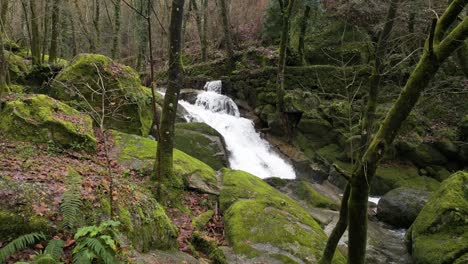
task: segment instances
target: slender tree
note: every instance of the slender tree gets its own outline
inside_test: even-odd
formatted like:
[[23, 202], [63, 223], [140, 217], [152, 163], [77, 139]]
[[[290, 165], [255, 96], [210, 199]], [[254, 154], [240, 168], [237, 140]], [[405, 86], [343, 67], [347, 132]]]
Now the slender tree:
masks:
[[207, 54], [203, 54], [203, 40], [204, 42], [203, 35], [203, 23], [202, 16], [203, 18], [202, 7], [201, 9], [198, 7], [197, 0], [191, 0], [193, 9], [195, 13], [195, 17], [198, 34], [200, 42], [200, 44], [202, 52], [202, 61], [204, 55], [207, 56], [205, 55]]
[[290, 19], [291, 14], [294, 4], [295, 0], [288, 0], [287, 6], [285, 6], [285, 0], [278, 0], [280, 1], [282, 20], [282, 28], [280, 45], [279, 56], [278, 68], [276, 88], [276, 92], [277, 100], [276, 104], [277, 108], [277, 113], [281, 114], [284, 113], [284, 97], [285, 93], [284, 88], [284, 76], [286, 60], [286, 52], [288, 40], [289, 39]]
[[311, 7], [310, 5], [306, 5], [303, 16], [301, 20], [300, 30], [298, 46], [298, 51], [300, 59], [301, 64], [305, 63], [304, 55], [305, 43], [305, 37], [309, 23]]
[[5, 31], [6, 26], [5, 26], [7, 14], [9, 7], [10, 1], [8, 0], [3, 0], [0, 6], [1, 7], [0, 18], [0, 30]]
[[52, 27], [51, 40], [49, 54], [49, 63], [55, 63], [57, 59], [58, 49], [59, 28], [60, 18], [60, 0], [54, 0], [52, 10]]
[[[3, 31], [0, 31], [0, 100], [2, 99], [5, 94], [9, 92], [9, 88], [7, 82], [8, 63], [7, 62], [5, 57], [3, 39]], [[3, 104], [1, 102], [0, 105], [0, 111], [1, 109]]]
[[31, 0], [29, 1], [30, 13], [31, 34], [31, 38], [30, 43], [31, 43], [32, 63], [35, 65], [40, 65], [41, 63], [41, 54], [40, 41], [39, 26], [38, 22], [39, 18], [37, 14], [37, 2], [39, 2], [35, 0]]
[[121, 0], [115, 0], [114, 5], [114, 25], [113, 42], [111, 54], [112, 54], [112, 58], [114, 59], [118, 58], [120, 50], [120, 41], [121, 21]]
[[350, 181], [351, 185], [351, 192], [348, 207], [349, 240], [348, 259], [349, 263], [356, 264], [365, 263], [365, 257], [367, 241], [367, 210], [369, 189], [378, 165], [386, 150], [390, 148], [402, 124], [406, 119], [416, 104], [421, 94], [438, 70], [441, 64], [455, 51], [463, 44], [468, 35], [468, 18], [464, 17], [462, 22], [452, 30], [449, 29], [467, 4], [468, 0], [454, 0], [439, 19], [434, 19], [430, 34], [426, 42], [423, 54], [407, 81], [399, 97], [388, 113], [379, 130], [369, 145], [362, 159], [358, 160], [354, 166]]
[[101, 42], [101, 35], [100, 22], [101, 10], [100, 1], [103, 1], [101, 0], [94, 0], [94, 12], [93, 23], [95, 35], [95, 42], [97, 46], [100, 46]]
[[[157, 159], [155, 163], [155, 171], [159, 180], [159, 182], [172, 179], [173, 177], [173, 157], [174, 135], [174, 126], [178, 102], [179, 93], [182, 85], [181, 58], [181, 36], [184, 4], [185, 0], [172, 0], [172, 6], [169, 39], [170, 48], [169, 53], [168, 85], [165, 96], [162, 113], [157, 152]], [[159, 187], [157, 192], [160, 192]]]
[[208, 58], [207, 54], [208, 50], [208, 39], [207, 41], [208, 33], [208, 0], [202, 0], [203, 2], [203, 19], [202, 36], [201, 45], [202, 61], [205, 62], [206, 62]]
[[[371, 135], [374, 130], [375, 117], [375, 113], [377, 102], [379, 88], [384, 68], [383, 63], [387, 49], [387, 45], [394, 23], [399, 0], [392, 0], [390, 3], [383, 31], [380, 34], [378, 41], [375, 45], [375, 58], [374, 62], [373, 73], [370, 79], [368, 96], [366, 109], [364, 114], [362, 131], [361, 134], [361, 149], [367, 149]], [[339, 219], [330, 236], [319, 264], [327, 264], [331, 263], [333, 257], [338, 243], [348, 226], [348, 202], [351, 189], [351, 185], [348, 183], [345, 188], [342, 199], [341, 204]], [[340, 173], [349, 180], [349, 174], [337, 168]], [[359, 155], [363, 156], [364, 152]]]
[[222, 26], [224, 35], [224, 39], [225, 47], [228, 59], [228, 65], [230, 69], [233, 69], [235, 64], [234, 51], [234, 49], [232, 39], [231, 28], [229, 19], [229, 15], [228, 6], [226, 0], [219, 0], [222, 22]]
[[51, 1], [46, 1], [44, 11], [45, 15], [43, 15], [43, 23], [42, 30], [43, 28], [42, 44], [41, 59], [41, 63], [44, 63], [45, 61], [45, 55], [47, 51], [48, 47], [49, 36], [50, 20], [50, 15], [48, 15], [50, 12], [50, 5]]

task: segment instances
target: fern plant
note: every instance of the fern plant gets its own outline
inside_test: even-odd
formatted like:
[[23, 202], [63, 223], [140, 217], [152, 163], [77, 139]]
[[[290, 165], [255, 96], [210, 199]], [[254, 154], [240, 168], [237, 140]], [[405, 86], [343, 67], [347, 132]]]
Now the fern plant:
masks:
[[66, 178], [67, 182], [66, 188], [67, 190], [63, 195], [62, 200], [60, 206], [60, 210], [63, 217], [62, 223], [64, 227], [69, 229], [73, 229], [78, 221], [80, 214], [82, 204], [81, 197], [80, 189], [81, 183], [80, 175], [76, 172], [74, 170], [70, 170], [70, 171]]
[[97, 226], [87, 226], [78, 229], [75, 235], [76, 245], [72, 252], [73, 256], [73, 262], [77, 264], [89, 264], [96, 260], [105, 264], [109, 264], [120, 263], [115, 256], [117, 249], [117, 236], [113, 229], [121, 223], [114, 221], [106, 221]]
[[44, 234], [40, 233], [31, 233], [29, 234], [23, 235], [15, 239], [8, 244], [4, 247], [0, 249], [0, 262], [3, 262], [6, 258], [10, 256], [14, 253], [27, 247], [37, 242], [42, 240], [46, 240], [46, 238]]

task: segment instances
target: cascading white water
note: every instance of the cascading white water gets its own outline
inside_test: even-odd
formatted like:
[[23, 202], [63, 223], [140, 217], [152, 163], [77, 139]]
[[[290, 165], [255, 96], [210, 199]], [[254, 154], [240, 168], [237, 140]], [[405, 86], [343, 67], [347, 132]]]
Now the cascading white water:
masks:
[[294, 170], [291, 165], [279, 156], [263, 138], [256, 132], [252, 121], [241, 117], [237, 106], [231, 98], [220, 94], [222, 86], [221, 81], [208, 82], [205, 86], [205, 92], [200, 93], [194, 105], [184, 101], [180, 101], [180, 104], [184, 106], [190, 115], [186, 120], [201, 122], [208, 124], [222, 134], [225, 140], [227, 148], [230, 154], [229, 159], [231, 169], [243, 170], [253, 174], [261, 178], [278, 177], [288, 179], [292, 179], [296, 178]]

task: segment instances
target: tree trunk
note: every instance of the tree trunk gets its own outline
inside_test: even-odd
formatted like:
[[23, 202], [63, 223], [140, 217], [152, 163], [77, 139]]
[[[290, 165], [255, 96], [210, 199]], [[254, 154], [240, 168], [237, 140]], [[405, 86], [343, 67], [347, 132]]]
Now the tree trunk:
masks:
[[54, 0], [52, 14], [52, 26], [51, 41], [49, 55], [49, 63], [55, 63], [57, 59], [58, 49], [59, 26], [60, 21], [59, 16], [60, 18], [60, 0]]
[[234, 49], [232, 39], [230, 24], [229, 19], [228, 4], [227, 6], [226, 0], [219, 0], [221, 13], [223, 31], [224, 35], [224, 39], [228, 60], [228, 65], [229, 69], [234, 69], [235, 64], [234, 53]]
[[[173, 179], [173, 156], [174, 134], [174, 126], [178, 102], [179, 93], [182, 86], [182, 77], [180, 56], [181, 54], [181, 35], [184, 10], [184, 4], [185, 0], [172, 0], [172, 6], [170, 27], [169, 44], [170, 48], [169, 53], [168, 87], [166, 91], [162, 113], [162, 117], [159, 134], [160, 136], [157, 151], [157, 160], [155, 164], [155, 170], [158, 174], [159, 182]], [[157, 193], [160, 193], [159, 188]]]
[[121, 0], [115, 0], [114, 7], [114, 27], [113, 44], [111, 54], [112, 58], [114, 59], [118, 58], [120, 51], [120, 41], [121, 21]]
[[203, 19], [202, 38], [201, 45], [202, 61], [205, 62], [208, 60], [207, 51], [208, 53], [208, 42], [207, 38], [208, 30], [208, 0], [202, 0], [203, 2]]
[[201, 50], [202, 51], [202, 55], [201, 56], [203, 61], [204, 56], [206, 56], [207, 55], [203, 53], [204, 48], [203, 47], [203, 43], [204, 39], [203, 34], [203, 25], [202, 18], [203, 14], [202, 13], [202, 9], [199, 9], [198, 7], [197, 0], [192, 0], [192, 6], [195, 12], [195, 14], [197, 29], [199, 37]]
[[151, 14], [148, 8], [148, 3], [152, 1], [148, 0], [138, 0], [138, 9], [146, 18], [139, 14], [135, 14], [136, 16], [137, 25], [138, 47], [137, 64], [137, 69], [142, 70], [146, 69], [145, 59], [147, 52], [148, 44], [149, 40], [148, 23], [147, 17]]
[[301, 65], [305, 64], [304, 52], [305, 46], [305, 37], [309, 23], [311, 7], [307, 5], [304, 11], [304, 14], [302, 18], [300, 32], [299, 38], [298, 51], [300, 59]]
[[[0, 100], [4, 98], [2, 97], [9, 92], [9, 88], [7, 84], [7, 76], [8, 66], [5, 58], [3, 37], [3, 33], [4, 32], [0, 31]], [[0, 101], [0, 111], [3, 105]]]
[[95, 34], [95, 40], [96, 46], [98, 46], [99, 47], [101, 43], [101, 39], [100, 20], [100, 1], [103, 1], [101, 0], [95, 0], [94, 2], [95, 4], [94, 9], [95, 9], [93, 21], [94, 28]]
[[0, 28], [1, 32], [5, 33], [6, 29], [7, 14], [9, 7], [9, 0], [3, 0], [1, 5], [0, 20]]
[[37, 11], [37, 1], [35, 0], [30, 0], [29, 2], [30, 10], [31, 18], [30, 16], [31, 24], [31, 45], [32, 61], [33, 65], [40, 65], [41, 63], [41, 57], [40, 40], [39, 29]]
[[42, 46], [41, 59], [41, 63], [44, 63], [45, 61], [45, 55], [47, 51], [48, 47], [49, 33], [50, 19], [49, 21], [50, 5], [51, 1], [46, 1], [45, 8], [44, 12], [45, 12], [43, 23], [43, 31], [42, 42], [43, 40]]
[[417, 102], [422, 92], [436, 73], [440, 66], [451, 53], [455, 51], [461, 46], [468, 35], [468, 18], [465, 17], [463, 21], [448, 34], [446, 32], [468, 2], [468, 0], [454, 0], [437, 23], [434, 21], [432, 30], [428, 39], [422, 56], [416, 67], [411, 74], [399, 97], [388, 113], [377, 134], [371, 142], [362, 159], [359, 160], [354, 167], [351, 182], [351, 192], [349, 202], [349, 241], [348, 262], [354, 264], [360, 264], [365, 263], [365, 258], [367, 239], [367, 210], [369, 187], [374, 176], [379, 162], [383, 156], [386, 150], [390, 147], [402, 124], [406, 119]]
[[277, 100], [276, 104], [277, 108], [276, 111], [280, 114], [284, 113], [284, 97], [285, 93], [284, 88], [284, 76], [286, 57], [286, 52], [289, 35], [289, 31], [290, 17], [295, 0], [290, 0], [285, 11], [284, 7], [281, 11], [282, 15], [282, 29], [280, 47], [279, 56], [278, 71], [277, 75], [276, 92]]

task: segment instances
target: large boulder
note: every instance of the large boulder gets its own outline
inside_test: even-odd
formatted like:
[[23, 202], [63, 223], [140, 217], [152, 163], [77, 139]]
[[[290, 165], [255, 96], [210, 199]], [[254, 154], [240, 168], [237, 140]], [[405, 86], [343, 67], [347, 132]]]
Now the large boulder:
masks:
[[204, 123], [178, 123], [175, 127], [175, 147], [180, 150], [200, 160], [216, 170], [219, 170], [224, 167], [228, 167], [228, 157], [223, 136], [213, 128]]
[[405, 228], [410, 227], [429, 198], [430, 192], [405, 187], [401, 187], [390, 191], [383, 196], [379, 201], [377, 209], [377, 218], [396, 227]]
[[416, 219], [407, 235], [413, 257], [417, 264], [462, 263], [466, 263], [468, 251], [468, 173], [461, 171], [454, 174], [448, 179], [444, 181], [439, 189], [433, 194]]
[[152, 121], [151, 90], [142, 86], [138, 73], [130, 67], [119, 64], [107, 57], [102, 55], [88, 54], [80, 54], [70, 64], [62, 70], [54, 80], [50, 90], [50, 95], [55, 98], [67, 102], [74, 107], [84, 111], [92, 113], [95, 109], [98, 113], [102, 113], [102, 95], [105, 90], [104, 108], [107, 115], [105, 125], [109, 128], [123, 131], [134, 134], [145, 135], [149, 133]]
[[[327, 239], [326, 235], [310, 214], [306, 211], [294, 200], [270, 186], [259, 178], [243, 171], [223, 169], [223, 189], [220, 196], [220, 207], [224, 214], [226, 236], [232, 246], [235, 253], [250, 258], [269, 259], [266, 263], [317, 263], [324, 249]], [[334, 258], [333, 263], [345, 263], [344, 257], [337, 251]]]
[[[114, 145], [111, 150], [111, 156], [117, 160], [121, 164], [129, 168], [139, 172], [145, 175], [152, 175], [156, 158], [157, 142], [151, 139], [129, 134], [123, 133], [116, 131], [112, 131]], [[214, 170], [209, 166], [197, 159], [188, 155], [180, 150], [174, 149], [174, 158], [173, 167], [175, 176], [172, 183], [173, 187], [181, 188], [185, 187], [198, 190], [198, 191], [211, 194], [218, 194], [220, 189], [218, 183], [218, 179]]]
[[84, 149], [88, 151], [94, 151], [97, 144], [92, 125], [92, 120], [88, 115], [81, 113], [67, 105], [45, 95], [28, 95], [16, 100], [6, 102], [4, 108], [0, 114], [0, 133], [9, 138], [23, 141], [27, 141], [39, 143], [47, 143], [51, 142], [65, 147], [77, 149]]
[[16, 82], [22, 82], [24, 81], [26, 76], [30, 70], [30, 66], [27, 64], [25, 59], [24, 58], [13, 53], [5, 50], [4, 53], [5, 59], [8, 65], [9, 75], [11, 81]]

